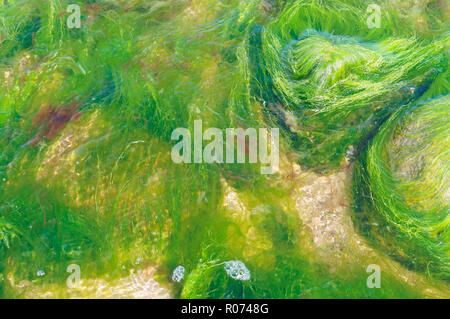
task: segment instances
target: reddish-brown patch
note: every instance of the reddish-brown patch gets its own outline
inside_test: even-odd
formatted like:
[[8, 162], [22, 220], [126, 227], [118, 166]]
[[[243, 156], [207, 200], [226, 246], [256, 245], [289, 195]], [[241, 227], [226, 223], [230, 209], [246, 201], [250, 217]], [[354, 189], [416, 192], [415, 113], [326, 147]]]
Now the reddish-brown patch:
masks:
[[35, 145], [44, 138], [51, 140], [55, 138], [60, 130], [61, 130], [66, 126], [68, 122], [73, 121], [79, 118], [82, 113], [78, 110], [81, 105], [81, 103], [74, 102], [60, 107], [56, 109], [52, 107], [44, 107], [39, 110], [37, 114], [33, 117], [32, 122], [32, 128], [36, 129], [40, 127], [40, 130], [31, 140], [27, 142], [28, 145], [33, 146]]
[[[83, 8], [81, 8], [81, 13], [83, 16], [84, 11], [87, 11], [87, 16], [97, 16], [104, 8], [105, 7], [98, 4], [87, 4], [84, 6], [79, 6]], [[71, 12], [68, 12], [67, 9], [65, 9], [58, 12], [57, 16], [59, 18], [65, 17], [71, 14]]]
[[92, 15], [95, 16], [99, 14], [104, 8], [98, 4], [88, 4], [87, 3], [86, 8], [88, 12], [88, 15]]

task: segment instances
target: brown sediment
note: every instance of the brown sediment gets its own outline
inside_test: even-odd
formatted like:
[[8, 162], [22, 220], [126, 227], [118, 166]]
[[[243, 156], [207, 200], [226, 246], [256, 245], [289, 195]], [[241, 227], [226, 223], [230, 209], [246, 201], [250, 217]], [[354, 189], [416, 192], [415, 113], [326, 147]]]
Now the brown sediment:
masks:
[[432, 286], [427, 278], [407, 269], [370, 245], [365, 238], [358, 233], [352, 219], [352, 199], [351, 192], [353, 165], [349, 164], [343, 166], [336, 173], [325, 175], [304, 170], [297, 164], [288, 164], [282, 172], [283, 179], [289, 176], [294, 188], [291, 196], [303, 224], [312, 238], [313, 245], [309, 248], [317, 251], [313, 255], [318, 257], [317, 261], [327, 263], [330, 267], [330, 272], [345, 274], [355, 269], [367, 267], [370, 263], [379, 265], [384, 273], [390, 273], [396, 275], [405, 283], [416, 289], [426, 296], [433, 298], [448, 298], [448, 293], [438, 285]]
[[50, 106], [40, 108], [37, 114], [33, 117], [32, 122], [32, 128], [35, 129], [40, 127], [41, 129], [31, 140], [27, 142], [27, 145], [34, 146], [38, 143], [45, 138], [46, 139], [50, 140], [54, 139], [61, 130], [71, 121], [78, 119], [82, 114], [79, 109], [82, 104], [77, 102], [73, 102], [58, 108], [54, 108]]
[[121, 299], [168, 299], [173, 298], [169, 288], [155, 280], [157, 270], [157, 266], [149, 266], [139, 269], [131, 269], [128, 276], [123, 277], [113, 280], [108, 280], [97, 278], [81, 280], [79, 287], [64, 289], [61, 293], [57, 287], [45, 286], [37, 286], [32, 282], [27, 280], [23, 280], [16, 283], [12, 274], [8, 275], [8, 280], [13, 289], [19, 292], [26, 298], [59, 298], [62, 296], [65, 298], [72, 298]]

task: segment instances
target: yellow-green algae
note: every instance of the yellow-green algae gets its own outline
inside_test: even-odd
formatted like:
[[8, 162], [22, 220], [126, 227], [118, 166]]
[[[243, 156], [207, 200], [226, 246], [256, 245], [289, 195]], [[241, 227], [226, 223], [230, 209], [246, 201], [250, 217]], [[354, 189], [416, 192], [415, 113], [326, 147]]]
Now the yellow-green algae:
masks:
[[[0, 297], [118, 297], [82, 288], [98, 284], [128, 297], [168, 296], [158, 289], [169, 289], [173, 298], [393, 298], [448, 297], [448, 188], [446, 177], [448, 166], [448, 11], [443, 1], [379, 1], [383, 18], [379, 29], [369, 29], [366, 22], [369, 1], [182, 0], [168, 1], [65, 1], [10, 0], [0, 7]], [[256, 164], [176, 165], [170, 160], [170, 134], [176, 127], [191, 127], [195, 119], [202, 119], [205, 127], [255, 127], [276, 126], [282, 129], [280, 173], [262, 177]], [[226, 274], [223, 263], [230, 260], [242, 260], [251, 273], [250, 281], [236, 281]], [[77, 290], [66, 288], [67, 265], [80, 264], [83, 287]], [[370, 264], [379, 264], [382, 270], [382, 289], [368, 289], [366, 267]], [[80, 30], [66, 28], [67, 7], [79, 3], [83, 16]], [[150, 279], [133, 275], [150, 268], [158, 284], [154, 294], [142, 295], [138, 293]], [[182, 264], [187, 270], [182, 282], [169, 284], [172, 270]], [[418, 175], [409, 175], [408, 164], [423, 166]], [[410, 139], [423, 138], [402, 148], [404, 134]], [[129, 286], [130, 280], [136, 287], [136, 293], [116, 285]], [[354, 160], [357, 168], [352, 179]]]
[[450, 99], [448, 95], [400, 110], [385, 123], [371, 143], [363, 161], [365, 172], [362, 179], [368, 183], [370, 191], [366, 195], [372, 199], [375, 210], [384, 217], [383, 224], [384, 237], [389, 238], [396, 243], [390, 247], [393, 255], [405, 260], [409, 267], [428, 272], [430, 276], [439, 276], [448, 280], [450, 268], [449, 225], [449, 149], [449, 125], [448, 116]]

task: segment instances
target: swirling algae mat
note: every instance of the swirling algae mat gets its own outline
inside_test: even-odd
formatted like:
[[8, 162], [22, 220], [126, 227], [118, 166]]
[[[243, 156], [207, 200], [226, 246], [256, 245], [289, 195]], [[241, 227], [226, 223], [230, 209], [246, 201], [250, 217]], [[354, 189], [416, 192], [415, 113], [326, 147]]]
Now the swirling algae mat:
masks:
[[[329, 0], [87, 0], [2, 0], [0, 6], [0, 298], [450, 298], [449, 171], [450, 155], [449, 36], [450, 8], [445, 0]], [[260, 174], [261, 163], [175, 163], [171, 156], [175, 128], [191, 129], [198, 119], [205, 128], [279, 128], [279, 169], [273, 174]]]

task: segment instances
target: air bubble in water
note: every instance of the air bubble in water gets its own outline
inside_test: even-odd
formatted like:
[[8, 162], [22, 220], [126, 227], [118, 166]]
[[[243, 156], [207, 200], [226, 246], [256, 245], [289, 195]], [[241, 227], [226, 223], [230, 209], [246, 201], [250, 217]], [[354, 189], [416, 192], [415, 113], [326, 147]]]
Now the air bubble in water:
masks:
[[43, 270], [38, 270], [36, 274], [38, 277], [43, 277], [45, 275], [45, 271]]
[[229, 276], [236, 280], [242, 280], [247, 281], [245, 280], [250, 280], [250, 272], [246, 267], [244, 263], [240, 261], [230, 261], [226, 262], [224, 267], [226, 271]]
[[184, 277], [185, 272], [185, 268], [183, 266], [179, 265], [174, 270], [172, 276], [172, 280], [176, 282], [180, 282]]

